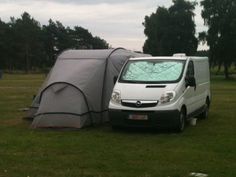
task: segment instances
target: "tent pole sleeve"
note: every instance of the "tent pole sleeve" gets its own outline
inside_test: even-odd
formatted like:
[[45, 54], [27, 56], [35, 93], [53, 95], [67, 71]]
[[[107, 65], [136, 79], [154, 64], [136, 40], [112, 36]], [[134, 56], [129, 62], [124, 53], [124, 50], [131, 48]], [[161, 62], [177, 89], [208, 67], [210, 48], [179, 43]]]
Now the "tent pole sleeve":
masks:
[[[120, 49], [125, 50], [124, 48], [118, 47], [120, 48], [116, 48], [110, 52], [110, 53], [106, 58], [105, 63], [106, 61], [105, 66], [105, 68], [103, 78], [102, 94], [101, 105], [101, 112], [103, 110], [104, 104], [104, 94], [105, 96], [104, 90], [106, 82], [106, 79], [105, 81], [107, 72], [108, 61], [110, 57], [115, 51], [120, 50]], [[103, 119], [101, 116], [101, 121], [102, 123]]]

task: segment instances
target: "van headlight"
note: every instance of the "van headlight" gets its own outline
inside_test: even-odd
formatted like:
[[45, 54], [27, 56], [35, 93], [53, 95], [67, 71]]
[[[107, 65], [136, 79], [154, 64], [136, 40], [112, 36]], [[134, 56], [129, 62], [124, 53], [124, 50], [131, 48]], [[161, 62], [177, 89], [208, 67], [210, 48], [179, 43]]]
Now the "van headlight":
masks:
[[162, 104], [167, 103], [173, 100], [175, 96], [175, 92], [173, 91], [166, 91], [165, 93], [161, 95], [160, 102]]
[[111, 97], [111, 100], [115, 103], [121, 104], [121, 96], [120, 91], [114, 90]]

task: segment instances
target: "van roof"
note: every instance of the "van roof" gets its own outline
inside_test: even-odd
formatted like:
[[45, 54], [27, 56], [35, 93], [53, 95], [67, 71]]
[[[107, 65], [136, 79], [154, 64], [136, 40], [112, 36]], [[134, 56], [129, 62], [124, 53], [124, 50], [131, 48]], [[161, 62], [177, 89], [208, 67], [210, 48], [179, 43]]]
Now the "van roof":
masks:
[[200, 60], [201, 59], [208, 59], [207, 57], [203, 57], [191, 56], [160, 56], [156, 57], [157, 56], [153, 57], [141, 57], [131, 58], [128, 60], [153, 60], [157, 59], [172, 60], [186, 60], [191, 58], [192, 59]]

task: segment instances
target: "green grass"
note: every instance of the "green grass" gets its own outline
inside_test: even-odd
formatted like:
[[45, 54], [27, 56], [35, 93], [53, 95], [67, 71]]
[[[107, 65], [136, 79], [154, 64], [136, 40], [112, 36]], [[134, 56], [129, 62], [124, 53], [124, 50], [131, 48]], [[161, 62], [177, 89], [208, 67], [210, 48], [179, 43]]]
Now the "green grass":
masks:
[[188, 177], [190, 172], [202, 172], [207, 174], [211, 177], [236, 177], [236, 121], [235, 117], [236, 113], [236, 80], [226, 81], [220, 77], [216, 77], [212, 79], [212, 87], [213, 101], [211, 107], [209, 119], [197, 122], [197, 127], [188, 127], [184, 133], [180, 134], [160, 132], [143, 132], [112, 131], [109, 125], [88, 128], [77, 131], [37, 130], [33, 130], [29, 128], [30, 123], [21, 119], [26, 114], [17, 110], [20, 108], [29, 106], [32, 100], [32, 95], [36, 93], [42, 82], [46, 77], [42, 75], [4, 75], [4, 77], [0, 82], [0, 177], [76, 177], [80, 176], [85, 177]]

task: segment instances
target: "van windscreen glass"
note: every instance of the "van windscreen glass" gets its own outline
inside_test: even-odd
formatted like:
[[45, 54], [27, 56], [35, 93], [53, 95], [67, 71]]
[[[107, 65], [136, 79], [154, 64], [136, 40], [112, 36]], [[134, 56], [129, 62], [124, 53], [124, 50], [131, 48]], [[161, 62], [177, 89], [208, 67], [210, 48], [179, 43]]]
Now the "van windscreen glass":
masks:
[[138, 83], [159, 83], [172, 82], [176, 82], [180, 79], [184, 69], [185, 61], [183, 60], [155, 60], [151, 59], [153, 60], [132, 60], [128, 61], [121, 74], [119, 82]]

